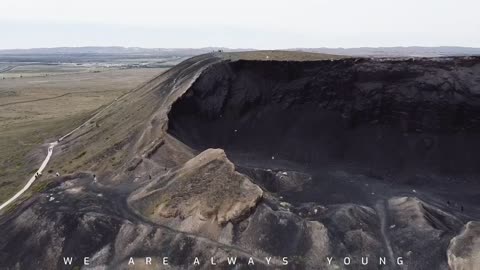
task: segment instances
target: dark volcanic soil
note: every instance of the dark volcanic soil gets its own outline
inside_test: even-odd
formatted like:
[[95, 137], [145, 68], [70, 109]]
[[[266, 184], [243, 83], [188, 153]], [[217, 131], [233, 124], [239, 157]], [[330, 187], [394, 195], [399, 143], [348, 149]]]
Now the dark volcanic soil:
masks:
[[[285, 194], [295, 202], [342, 203], [354, 202], [367, 203], [372, 197], [376, 199], [409, 193], [413, 190], [429, 193], [439, 193], [459, 204], [468, 204], [472, 211], [480, 204], [480, 196], [470, 188], [480, 186], [477, 178], [480, 173], [478, 162], [480, 150], [480, 70], [477, 59], [462, 59], [378, 60], [349, 59], [340, 61], [292, 62], [242, 61], [218, 64], [208, 69], [186, 94], [174, 104], [169, 114], [169, 133], [197, 150], [222, 147], [236, 164], [247, 167], [308, 172], [313, 177], [303, 191]], [[452, 189], [463, 195], [444, 194]]]
[[[63, 256], [75, 256], [73, 267], [81, 268], [83, 255], [91, 257], [91, 267], [98, 269], [131, 269], [128, 263], [132, 257], [138, 269], [478, 269], [480, 244], [480, 165], [480, 58], [390, 59], [329, 59], [314, 61], [271, 61], [237, 60], [239, 55], [208, 54], [189, 59], [119, 99], [95, 120], [86, 124], [57, 147], [48, 169], [62, 171], [62, 177], [44, 176], [39, 183], [52, 183], [13, 211], [0, 215], [0, 269], [72, 269], [63, 265]], [[227, 257], [239, 257], [239, 266], [228, 265]], [[145, 257], [153, 257], [154, 266], [144, 265]], [[160, 264], [164, 256], [169, 256], [169, 267]], [[192, 265], [196, 256], [201, 260], [201, 266]], [[369, 257], [370, 264], [362, 265], [362, 257]], [[249, 257], [256, 262], [254, 266], [246, 265]], [[351, 257], [351, 265], [345, 265], [343, 259]], [[214, 267], [209, 263], [212, 256], [218, 264]], [[289, 264], [284, 267], [282, 258], [287, 256]], [[298, 57], [282, 54], [281, 59]], [[271, 265], [266, 262], [265, 257], [272, 257]], [[331, 266], [327, 257], [334, 257]], [[400, 256], [404, 264], [397, 265]], [[378, 264], [383, 257], [385, 265]]]

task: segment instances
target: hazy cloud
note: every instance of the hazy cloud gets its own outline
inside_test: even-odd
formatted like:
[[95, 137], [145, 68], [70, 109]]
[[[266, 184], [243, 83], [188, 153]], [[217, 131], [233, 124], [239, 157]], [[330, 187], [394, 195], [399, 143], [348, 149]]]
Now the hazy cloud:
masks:
[[3, 36], [0, 48], [19, 48], [65, 46], [111, 45], [151, 47], [189, 47], [220, 46], [252, 48], [321, 47], [398, 46], [418, 45], [427, 46], [454, 45], [461, 46], [480, 46], [480, 22], [476, 14], [480, 8], [480, 2], [471, 0], [406, 0], [402, 1], [380, 0], [316, 0], [278, 1], [266, 0], [223, 1], [217, 0], [191, 1], [158, 1], [142, 0], [128, 1], [94, 0], [74, 1], [46, 0], [40, 1], [2, 0], [0, 12], [0, 30]]

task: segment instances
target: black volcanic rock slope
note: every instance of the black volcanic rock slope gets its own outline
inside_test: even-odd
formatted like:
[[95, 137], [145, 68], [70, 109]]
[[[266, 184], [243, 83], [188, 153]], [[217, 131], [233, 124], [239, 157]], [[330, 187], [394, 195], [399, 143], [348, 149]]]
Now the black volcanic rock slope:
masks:
[[[131, 257], [135, 262], [135, 269], [168, 269], [161, 264], [163, 257], [169, 257], [169, 269], [211, 269], [211, 257], [218, 263], [213, 269], [245, 269], [249, 258], [256, 264], [251, 269], [477, 269], [480, 236], [476, 226], [480, 219], [479, 176], [480, 142], [480, 58], [370, 59], [331, 59], [327, 56], [314, 61], [295, 61], [299, 56], [282, 52], [281, 61], [242, 60], [241, 54], [208, 54], [189, 59], [116, 100], [114, 104], [57, 146], [49, 169], [61, 172], [62, 177], [45, 176], [38, 181], [49, 186], [11, 211], [0, 216], [0, 269], [79, 269], [84, 256], [90, 257], [91, 264], [84, 269], [132, 269], [128, 264]], [[74, 256], [73, 266], [63, 265], [63, 256]], [[239, 257], [236, 268], [228, 264], [227, 257]], [[152, 257], [153, 266], [145, 265], [145, 257]], [[351, 265], [345, 265], [343, 259], [351, 257]], [[362, 258], [369, 257], [369, 263], [362, 266]], [[289, 265], [283, 266], [283, 257], [288, 257]], [[197, 256], [202, 265], [192, 265]]]
[[474, 157], [480, 150], [480, 144], [477, 139], [480, 132], [480, 71], [474, 60], [427, 60], [405, 61], [392, 60], [378, 61], [349, 59], [338, 61], [305, 62], [243, 61], [218, 64], [208, 69], [184, 97], [175, 103], [169, 115], [170, 133], [189, 145], [199, 149], [219, 147], [235, 153], [258, 156], [275, 156], [280, 159], [300, 162], [315, 167], [325, 163], [346, 163], [374, 169], [401, 172], [417, 173], [426, 171], [440, 173], [478, 173], [480, 169]]

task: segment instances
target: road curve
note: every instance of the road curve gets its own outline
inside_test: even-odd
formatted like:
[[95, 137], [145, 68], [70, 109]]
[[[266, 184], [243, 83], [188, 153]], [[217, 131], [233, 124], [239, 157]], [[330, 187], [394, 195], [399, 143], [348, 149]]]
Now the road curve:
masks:
[[99, 115], [109, 108], [119, 100], [125, 98], [132, 93], [143, 87], [149, 83], [157, 78], [159, 76], [156, 76], [150, 80], [127, 92], [114, 99], [109, 105], [99, 111], [94, 115], [79, 126], [72, 130], [68, 133], [61, 137], [56, 141], [49, 144], [47, 155], [40, 167], [23, 188], [8, 200], [0, 206], [0, 211], [6, 207], [14, 201], [19, 197], [27, 190], [28, 190], [36, 179], [35, 176], [39, 171], [41, 173], [48, 163], [53, 153], [53, 148], [57, 145], [63, 140], [73, 134], [74, 132], [83, 127], [89, 122], [96, 118]]
[[36, 179], [37, 172], [38, 174], [42, 173], [49, 161], [53, 153], [53, 148], [59, 143], [57, 142], [52, 142], [54, 143], [50, 143], [47, 151], [47, 155], [40, 167], [23, 188], [7, 201], [1, 205], [0, 206], [0, 210], [1, 210], [7, 206], [19, 197], [33, 184]]
[[[40, 167], [30, 179], [24, 187], [8, 200], [1, 205], [0, 206], [0, 211], [6, 207], [14, 201], [24, 193], [30, 188], [37, 178], [34, 176], [38, 173], [41, 174], [47, 165], [50, 160], [51, 156], [52, 156], [54, 147], [60, 143], [64, 139], [70, 136], [76, 131], [87, 124], [87, 123], [91, 121], [104, 111], [113, 105], [120, 97], [118, 97], [107, 106], [94, 115], [86, 121], [68, 133], [61, 137], [56, 141], [49, 144], [46, 157]], [[122, 97], [127, 96], [124, 94]]]

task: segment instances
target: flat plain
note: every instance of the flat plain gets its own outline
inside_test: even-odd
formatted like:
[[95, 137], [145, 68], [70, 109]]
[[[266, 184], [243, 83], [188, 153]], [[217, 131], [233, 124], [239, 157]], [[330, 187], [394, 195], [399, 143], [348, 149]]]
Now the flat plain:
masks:
[[83, 63], [50, 64], [46, 63], [0, 63], [0, 202], [5, 201], [24, 185], [31, 174], [44, 157], [43, 148], [38, 147], [53, 140], [79, 125], [97, 111], [111, 102], [117, 97], [138, 86], [168, 69], [168, 66], [160, 66], [146, 67], [131, 60], [127, 64], [115, 63], [103, 63], [99, 64]]

